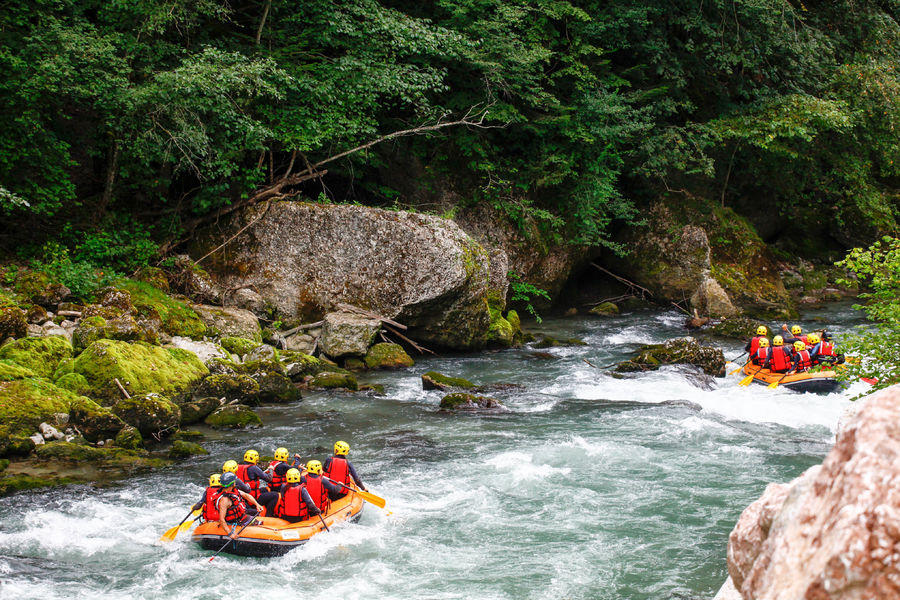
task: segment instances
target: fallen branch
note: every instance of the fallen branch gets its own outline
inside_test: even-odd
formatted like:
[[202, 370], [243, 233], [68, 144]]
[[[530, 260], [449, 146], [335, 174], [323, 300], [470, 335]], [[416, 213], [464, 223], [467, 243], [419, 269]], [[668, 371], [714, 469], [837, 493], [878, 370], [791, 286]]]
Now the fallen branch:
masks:
[[392, 333], [408, 343], [421, 354], [427, 352], [433, 355], [436, 355], [436, 353], [418, 344], [398, 331], [394, 330], [393, 328], [386, 324], [383, 326]]
[[131, 399], [131, 397], [129, 394], [118, 379], [119, 378], [114, 378], [114, 381], [118, 387], [125, 397], [127, 399]]
[[670, 303], [679, 310], [685, 314], [689, 316], [693, 316], [695, 317], [698, 315], [693, 315], [688, 311], [682, 307], [677, 303], [673, 301]]
[[324, 323], [324, 321], [318, 321], [313, 323], [301, 325], [288, 330], [281, 333], [285, 338], [290, 336], [300, 331], [311, 329], [322, 326]]
[[653, 297], [653, 294], [647, 289], [627, 279], [615, 274], [608, 270], [598, 265], [594, 262], [589, 263], [597, 269], [629, 287], [629, 289], [635, 289], [640, 291], [642, 300], [646, 295]]
[[335, 306], [342, 311], [349, 312], [381, 321], [381, 322], [403, 330], [408, 330], [407, 326], [404, 325], [371, 311], [347, 304], [343, 303], [339, 303]]

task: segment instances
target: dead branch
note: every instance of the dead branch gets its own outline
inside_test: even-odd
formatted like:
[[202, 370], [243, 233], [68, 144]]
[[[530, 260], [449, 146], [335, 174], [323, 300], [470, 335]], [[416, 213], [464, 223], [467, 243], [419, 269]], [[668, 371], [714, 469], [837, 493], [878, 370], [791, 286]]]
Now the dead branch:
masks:
[[351, 305], [343, 303], [339, 303], [335, 306], [342, 311], [349, 312], [374, 319], [379, 320], [383, 323], [387, 324], [402, 330], [408, 330], [407, 326], [380, 315], [374, 312]]
[[225, 247], [229, 243], [245, 231], [254, 225], [266, 215], [271, 205], [271, 201], [267, 201], [264, 210], [259, 215], [224, 242], [200, 258], [195, 261], [198, 264], [212, 254]]
[[324, 323], [324, 321], [319, 321], [312, 323], [308, 324], [304, 324], [285, 331], [281, 333], [285, 338], [290, 336], [300, 331], [311, 329], [322, 326]]
[[383, 326], [389, 331], [400, 338], [405, 341], [409, 344], [421, 354], [427, 352], [433, 355], [436, 355], [436, 353], [418, 344], [386, 324]]
[[131, 397], [129, 394], [118, 379], [119, 378], [115, 378], [114, 381], [118, 387], [125, 397], [126, 399], [130, 399]]
[[612, 277], [616, 280], [625, 285], [630, 289], [640, 290], [640, 297], [643, 299], [647, 295], [653, 298], [653, 294], [648, 289], [638, 285], [631, 281], [615, 274], [591, 261], [591, 266]]

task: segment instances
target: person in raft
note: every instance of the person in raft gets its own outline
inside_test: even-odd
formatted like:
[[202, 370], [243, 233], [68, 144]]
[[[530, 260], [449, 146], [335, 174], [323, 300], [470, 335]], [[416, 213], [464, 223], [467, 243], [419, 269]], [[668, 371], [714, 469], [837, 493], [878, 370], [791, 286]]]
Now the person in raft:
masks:
[[[222, 471], [223, 474], [227, 472], [231, 473], [236, 474], [238, 467], [237, 461], [233, 460], [228, 460], [223, 464]], [[250, 493], [251, 489], [248, 485], [239, 479], [235, 482], [235, 487], [241, 491], [245, 492]]]
[[765, 339], [768, 333], [766, 326], [762, 325], [758, 325], [756, 332], [756, 336], [752, 337], [745, 347], [745, 352], [747, 352], [752, 359], [755, 356], [758, 349], [760, 340]]
[[806, 371], [813, 366], [812, 360], [810, 354], [803, 341], [799, 340], [793, 343], [794, 353], [792, 359], [792, 367], [789, 373], [800, 372]]
[[322, 511], [316, 506], [305, 485], [301, 483], [302, 477], [299, 469], [291, 467], [286, 473], [286, 482], [281, 486], [279, 494], [280, 498], [275, 508], [275, 516], [292, 523], [302, 521], [314, 516], [320, 515]]
[[263, 483], [267, 484], [271, 483], [271, 476], [262, 470], [257, 464], [259, 460], [259, 453], [253, 449], [248, 449], [245, 453], [242, 462], [238, 464], [235, 475], [250, 487], [249, 493], [258, 499], [261, 492], [261, 488]]
[[809, 351], [814, 364], [822, 364], [827, 365], [840, 364], [845, 361], [844, 355], [835, 353], [834, 345], [826, 331], [823, 331], [821, 338], [816, 334], [812, 333], [807, 336], [810, 346]]
[[269, 489], [273, 492], [279, 492], [282, 486], [286, 481], [286, 473], [290, 468], [299, 466], [300, 455], [295, 453], [293, 463], [289, 463], [289, 453], [286, 448], [280, 447], [275, 450], [273, 459], [265, 471], [270, 475]]
[[762, 338], [759, 342], [759, 346], [756, 354], [751, 356], [751, 361], [753, 364], [763, 366], [768, 362], [771, 353], [771, 349], [768, 338]]
[[352, 480], [359, 489], [367, 491], [351, 462], [347, 459], [350, 449], [349, 444], [343, 441], [337, 441], [334, 445], [334, 455], [326, 460], [323, 467], [323, 474], [331, 480], [335, 484], [343, 484], [343, 486], [338, 485], [339, 491], [336, 495], [329, 494], [331, 500], [335, 500], [347, 494], [349, 490], [348, 487]]
[[192, 507], [192, 511], [202, 509], [201, 515], [204, 521], [217, 521], [219, 516], [216, 507], [216, 503], [221, 495], [220, 478], [220, 474], [212, 474], [209, 478], [209, 485], [205, 490], [200, 500]]
[[[237, 525], [245, 525], [258, 514], [264, 514], [264, 509], [251, 494], [235, 489], [236, 476], [232, 473], [225, 473], [220, 478], [220, 484], [222, 492], [216, 503], [216, 508], [219, 514], [218, 521], [223, 530], [227, 530], [230, 525], [232, 528], [228, 536], [232, 539], [237, 537]], [[252, 504], [254, 508], [247, 507], [248, 503]]]
[[782, 336], [773, 336], [771, 351], [766, 362], [764, 363], [763, 368], [769, 368], [772, 372], [785, 373], [792, 367], [792, 356], [788, 348], [784, 347], [784, 342]]
[[322, 512], [326, 514], [330, 503], [330, 498], [340, 493], [340, 487], [321, 477], [323, 473], [323, 467], [321, 462], [317, 460], [309, 460], [306, 465], [307, 473], [301, 480], [313, 501]]
[[788, 334], [788, 328], [786, 324], [782, 324], [782, 330], [786, 333], [782, 336], [786, 345], [792, 345], [797, 341], [802, 341], [804, 345], [808, 345], [808, 340], [806, 335], [802, 333], [802, 328], [798, 325], [792, 325], [790, 329], [790, 334]]

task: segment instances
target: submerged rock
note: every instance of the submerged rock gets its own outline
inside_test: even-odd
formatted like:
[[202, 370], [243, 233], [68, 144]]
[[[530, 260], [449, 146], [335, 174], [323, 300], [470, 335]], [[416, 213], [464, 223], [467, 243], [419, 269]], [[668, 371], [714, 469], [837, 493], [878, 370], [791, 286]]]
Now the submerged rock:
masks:
[[697, 340], [691, 337], [686, 337], [668, 340], [662, 344], [643, 346], [639, 351], [638, 355], [630, 360], [619, 363], [615, 370], [619, 372], [627, 372], [655, 370], [663, 365], [672, 364], [687, 364], [699, 366], [706, 374], [722, 378], [725, 374], [725, 358], [720, 348], [705, 346], [701, 346]]
[[504, 408], [498, 400], [483, 396], [460, 392], [445, 395], [440, 402], [440, 408], [443, 410], [455, 411], [456, 410], [495, 410]]
[[473, 383], [465, 379], [461, 378], [450, 377], [434, 371], [429, 371], [421, 376], [423, 390], [447, 390], [452, 388], [471, 389], [477, 387]]
[[209, 455], [208, 451], [200, 445], [196, 443], [182, 440], [175, 440], [169, 450], [168, 455], [170, 458], [177, 459], [187, 458], [196, 455]]
[[821, 465], [813, 466], [790, 484], [770, 484], [760, 498], [745, 509], [728, 540], [728, 573], [744, 599], [769, 600], [788, 598], [849, 599], [869, 598], [882, 600], [900, 597], [896, 548], [900, 547], [900, 466], [897, 459], [900, 454], [900, 386], [893, 386], [871, 397], [855, 417], [839, 432], [834, 446]]
[[589, 310], [589, 314], [600, 316], [613, 316], [619, 314], [619, 309], [617, 305], [611, 302], [604, 302], [594, 307]]

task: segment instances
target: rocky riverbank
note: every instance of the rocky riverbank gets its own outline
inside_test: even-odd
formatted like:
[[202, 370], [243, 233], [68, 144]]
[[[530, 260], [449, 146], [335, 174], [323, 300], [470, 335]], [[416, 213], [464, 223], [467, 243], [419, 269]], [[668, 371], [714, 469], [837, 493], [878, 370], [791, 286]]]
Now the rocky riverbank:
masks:
[[894, 386], [859, 401], [841, 421], [835, 444], [821, 465], [813, 466], [789, 484], [769, 484], [761, 497], [744, 511], [729, 538], [728, 563], [729, 580], [717, 596], [718, 600], [737, 598], [759, 600], [791, 598], [844, 599], [876, 598], [883, 600], [900, 597], [900, 560], [896, 551], [900, 544], [900, 397], [900, 387]]

